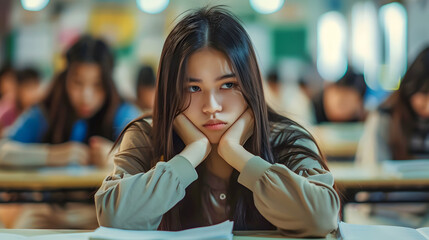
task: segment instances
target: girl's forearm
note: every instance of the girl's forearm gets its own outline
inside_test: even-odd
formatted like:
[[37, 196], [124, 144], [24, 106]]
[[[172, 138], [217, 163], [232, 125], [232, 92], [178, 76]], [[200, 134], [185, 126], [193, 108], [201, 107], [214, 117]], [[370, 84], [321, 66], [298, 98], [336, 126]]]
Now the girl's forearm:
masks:
[[15, 167], [46, 166], [49, 150], [47, 144], [25, 144], [5, 139], [0, 141], [0, 165], [2, 166]]
[[221, 157], [234, 168], [238, 171], [241, 172], [244, 167], [248, 161], [248, 160], [255, 156], [254, 155], [246, 150], [243, 146], [238, 143], [234, 143], [226, 141], [227, 142], [224, 142], [218, 146], [218, 152]]
[[202, 141], [197, 141], [187, 145], [182, 151], [179, 155], [183, 156], [184, 157], [191, 163], [194, 168], [196, 167], [207, 157], [211, 150], [211, 146], [208, 140], [200, 140]]

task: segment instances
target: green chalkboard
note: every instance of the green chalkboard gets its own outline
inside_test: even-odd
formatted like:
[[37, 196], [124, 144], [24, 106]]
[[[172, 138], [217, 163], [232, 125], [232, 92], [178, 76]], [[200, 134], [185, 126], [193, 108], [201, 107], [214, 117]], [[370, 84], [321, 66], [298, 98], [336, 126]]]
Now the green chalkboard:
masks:
[[299, 58], [304, 59], [308, 58], [306, 46], [307, 34], [305, 27], [300, 27], [294, 26], [292, 27], [285, 27], [277, 28], [273, 29], [272, 34], [272, 38], [273, 42], [272, 47], [272, 52], [275, 59], [277, 60], [281, 58], [288, 57]]

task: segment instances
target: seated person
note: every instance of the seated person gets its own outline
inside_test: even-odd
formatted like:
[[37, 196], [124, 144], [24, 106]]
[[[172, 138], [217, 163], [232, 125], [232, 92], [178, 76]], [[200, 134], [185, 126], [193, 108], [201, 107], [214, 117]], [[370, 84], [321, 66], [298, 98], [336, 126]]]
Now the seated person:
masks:
[[38, 91], [40, 84], [40, 79], [39, 74], [36, 69], [31, 68], [27, 68], [16, 72], [17, 90], [14, 104], [10, 104], [8, 109], [0, 113], [0, 123], [4, 123], [0, 125], [0, 134], [5, 134], [6, 129], [15, 122], [15, 121], [20, 114], [28, 109], [39, 101], [40, 96]]
[[[365, 168], [372, 169], [383, 160], [429, 159], [429, 46], [421, 52], [410, 66], [403, 78], [397, 91], [393, 92], [387, 100], [380, 105], [378, 109], [370, 114], [365, 125], [365, 130], [360, 141], [356, 157], [357, 164]], [[420, 192], [410, 193], [401, 193], [395, 192], [387, 195], [383, 194], [371, 194], [371, 198], [384, 198], [392, 200], [428, 199], [429, 202], [429, 194]], [[429, 213], [427, 204], [419, 205], [417, 204], [412, 206], [415, 210], [415, 215], [418, 220], [419, 224], [409, 226], [412, 227], [421, 227], [421, 221], [426, 213], [426, 226], [429, 225], [428, 219]], [[393, 218], [391, 217], [394, 213], [399, 214], [410, 209], [401, 204], [393, 209], [389, 209], [389, 223]], [[381, 206], [377, 206], [373, 212], [381, 210]], [[411, 220], [403, 224], [411, 224]]]
[[154, 103], [155, 96], [155, 92], [156, 78], [153, 70], [151, 66], [146, 65], [142, 65], [140, 69], [138, 75], [136, 85], [137, 89], [136, 87], [137, 93], [136, 91], [137, 101], [137, 106], [144, 112], [152, 111]]
[[366, 114], [364, 108], [364, 97], [366, 90], [366, 84], [364, 80], [363, 75], [354, 73], [350, 69], [340, 80], [327, 86], [318, 94], [312, 98], [313, 108], [314, 106], [315, 123], [318, 124], [326, 122], [355, 122], [364, 120]]
[[[96, 165], [101, 167], [108, 165], [107, 156], [115, 140], [128, 122], [140, 115], [140, 111], [131, 104], [122, 100], [115, 86], [112, 75], [114, 63], [114, 58], [109, 48], [103, 41], [86, 36], [83, 36], [66, 52], [67, 68], [55, 78], [46, 97], [41, 103], [34, 106], [20, 116], [8, 133], [7, 138], [0, 142], [0, 165], [4, 167], [27, 167], [81, 165]], [[26, 205], [15, 226], [17, 228], [78, 228], [93, 229], [98, 226], [93, 204], [67, 203], [63, 205], [46, 204]]]

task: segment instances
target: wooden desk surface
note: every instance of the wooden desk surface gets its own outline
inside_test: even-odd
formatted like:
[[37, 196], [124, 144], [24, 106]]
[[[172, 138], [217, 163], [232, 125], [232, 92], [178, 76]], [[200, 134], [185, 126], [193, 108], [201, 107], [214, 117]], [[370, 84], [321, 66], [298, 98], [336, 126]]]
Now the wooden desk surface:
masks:
[[[0, 234], [4, 233], [9, 234], [15, 234], [23, 236], [37, 236], [44, 235], [61, 234], [80, 233], [84, 234], [86, 233], [90, 233], [93, 231], [83, 230], [52, 230], [48, 229], [44, 230], [34, 229], [0, 229]], [[287, 238], [278, 234], [273, 231], [237, 231], [232, 233], [234, 234], [233, 238], [235, 240], [261, 240], [282, 239], [286, 239], [293, 240], [298, 238]], [[325, 240], [332, 240], [337, 239], [334, 234], [330, 234], [325, 238], [299, 238], [302, 239], [307, 239], [318, 240], [316, 239]], [[85, 239], [83, 235], [82, 240]], [[77, 237], [72, 239], [78, 239]]]
[[103, 180], [111, 171], [109, 170], [98, 169], [91, 167], [86, 167], [75, 166], [71, 167], [51, 168], [44, 168], [28, 170], [20, 170], [4, 169], [0, 170], [0, 188], [7, 189], [16, 189], [45, 190], [56, 188], [96, 188], [100, 186]]
[[323, 152], [329, 157], [351, 157], [355, 155], [360, 138], [362, 135], [364, 127], [364, 123], [327, 123], [309, 127], [310, 131], [315, 137]]

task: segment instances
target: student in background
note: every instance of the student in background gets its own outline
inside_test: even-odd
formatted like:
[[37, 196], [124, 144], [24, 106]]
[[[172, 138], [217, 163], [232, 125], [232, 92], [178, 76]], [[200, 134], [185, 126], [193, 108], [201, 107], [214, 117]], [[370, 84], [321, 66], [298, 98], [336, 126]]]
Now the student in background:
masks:
[[15, 71], [9, 64], [5, 64], [0, 70], [0, 134], [2, 129], [12, 124], [16, 118], [15, 114], [10, 114], [11, 109], [15, 109], [15, 104], [17, 92], [17, 83]]
[[189, 12], [173, 29], [166, 39], [161, 56], [155, 105], [153, 115], [153, 127], [142, 118], [133, 122], [125, 131], [115, 159], [115, 170], [103, 183], [95, 196], [99, 224], [103, 226], [130, 229], [151, 229], [176, 230], [215, 224], [227, 220], [233, 220], [235, 230], [280, 229], [287, 236], [324, 236], [337, 228], [337, 218], [339, 210], [339, 198], [333, 187], [334, 180], [326, 165], [312, 136], [303, 128], [289, 119], [279, 115], [267, 107], [264, 97], [260, 72], [250, 38], [237, 19], [229, 12], [219, 7], [210, 7]]
[[[372, 169], [383, 160], [429, 159], [429, 46], [421, 52], [410, 66], [404, 76], [397, 91], [393, 92], [387, 100], [379, 106], [377, 110], [371, 113], [368, 118], [365, 125], [365, 130], [359, 144], [356, 156], [357, 164], [364, 168]], [[427, 204], [402, 205], [395, 205], [387, 209], [389, 213], [387, 217], [389, 224], [397, 224], [413, 227], [417, 227], [428, 226], [429, 209]], [[421, 193], [394, 193], [386, 194], [380, 193], [370, 195], [371, 198], [390, 200], [405, 201], [412, 199], [422, 199], [429, 202], [429, 194], [420, 192]], [[378, 205], [372, 212], [376, 215], [387, 208]], [[401, 220], [404, 214], [410, 217], [409, 219]], [[422, 218], [426, 215], [426, 219]]]
[[312, 100], [314, 109], [315, 123], [318, 124], [325, 122], [353, 122], [362, 121], [365, 119], [366, 113], [364, 109], [364, 97], [366, 90], [366, 84], [363, 75], [354, 73], [352, 69], [349, 69], [343, 77], [338, 81], [327, 86], [318, 94], [314, 96]]
[[39, 73], [33, 68], [26, 68], [16, 72], [16, 94], [14, 104], [9, 105], [9, 109], [4, 109], [4, 111], [0, 112], [0, 134], [3, 135], [5, 134], [6, 128], [13, 124], [17, 118], [20, 114], [28, 109], [35, 104], [39, 102], [40, 98], [39, 90], [40, 84], [40, 80]]
[[[9, 167], [64, 166], [73, 164], [105, 166], [108, 153], [119, 134], [129, 121], [140, 115], [140, 111], [132, 105], [123, 101], [119, 95], [112, 78], [114, 59], [109, 48], [103, 41], [86, 36], [77, 41], [66, 53], [67, 67], [54, 80], [46, 98], [40, 103], [21, 115], [9, 132], [6, 140], [0, 143], [0, 164]], [[93, 204], [69, 204], [63, 206], [42, 204], [27, 207], [15, 227], [20, 228], [93, 228], [97, 226]]]
[[156, 88], [155, 90], [156, 81], [154, 72], [152, 68], [153, 67], [151, 67], [147, 65], [143, 65], [140, 69], [138, 75], [136, 83], [136, 88], [137, 104], [142, 111], [144, 112], [148, 112], [152, 111], [154, 103], [155, 98], [155, 94]]
[[378, 110], [371, 113], [365, 126], [365, 132], [360, 145], [359, 157], [358, 161], [379, 162], [383, 160], [429, 159], [429, 47], [423, 50], [417, 57], [405, 74], [397, 91], [393, 92], [387, 100], [379, 106]]

